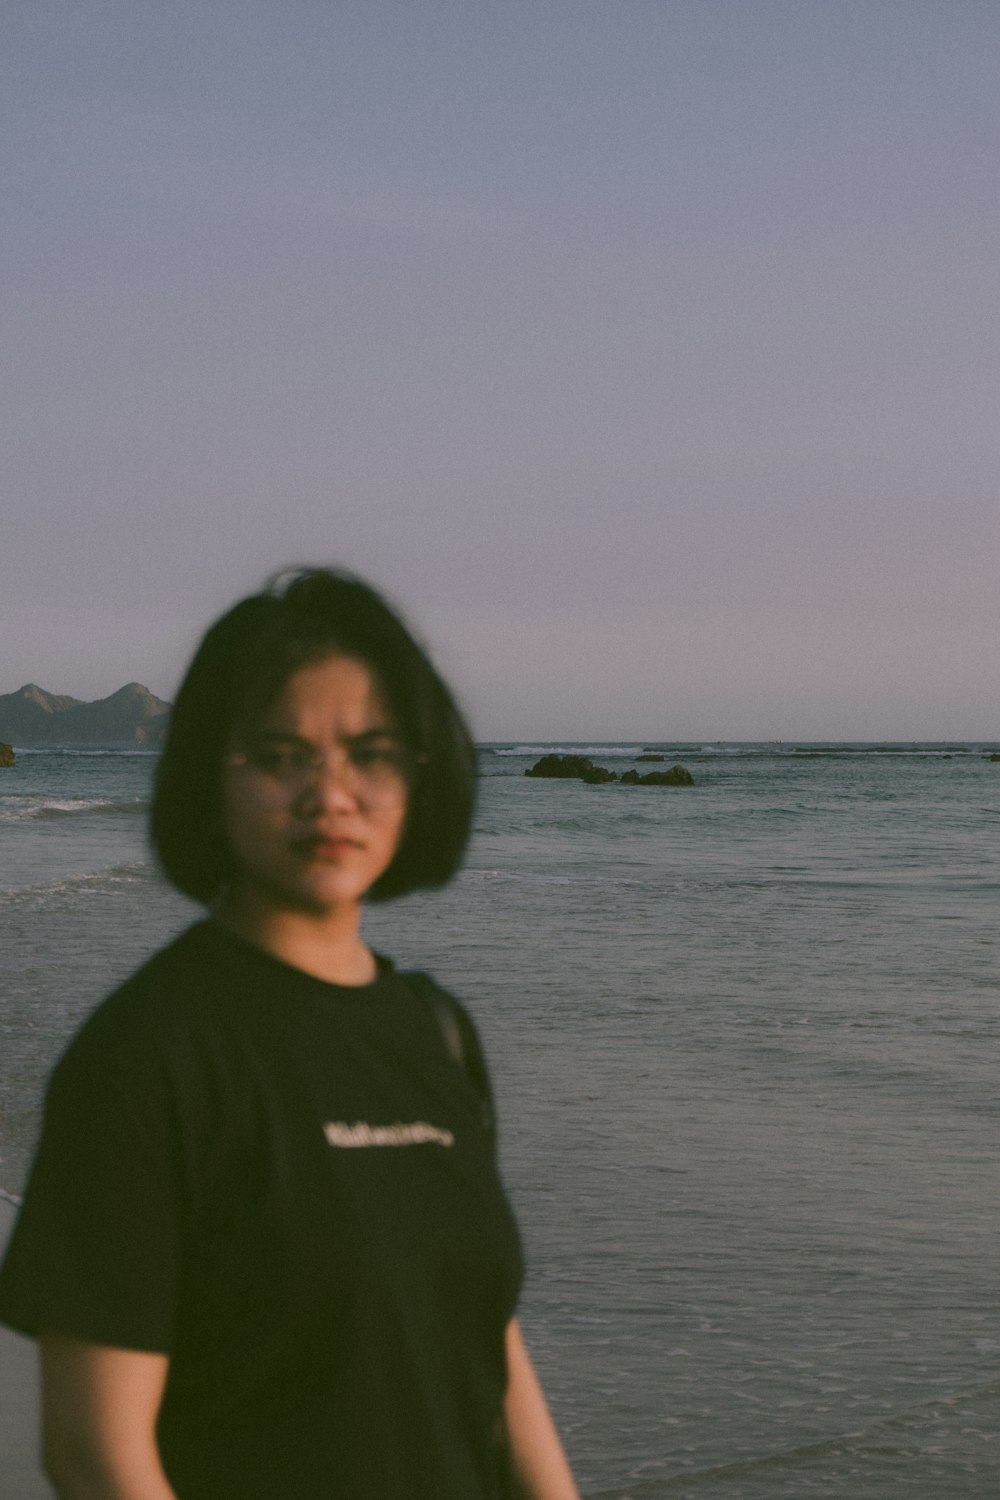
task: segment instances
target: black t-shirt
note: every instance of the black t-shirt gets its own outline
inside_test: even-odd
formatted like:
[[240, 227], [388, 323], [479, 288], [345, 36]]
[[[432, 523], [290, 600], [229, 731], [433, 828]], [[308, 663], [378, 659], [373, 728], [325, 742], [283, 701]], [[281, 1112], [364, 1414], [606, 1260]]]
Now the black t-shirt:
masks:
[[375, 982], [358, 988], [326, 984], [203, 922], [154, 957], [94, 1012], [51, 1077], [40, 1149], [0, 1279], [0, 1318], [25, 1333], [58, 1332], [108, 1346], [168, 1353], [171, 1367], [157, 1431], [164, 1467], [181, 1500], [485, 1500], [502, 1492], [496, 1427], [505, 1383], [503, 1332], [515, 1306], [522, 1270], [517, 1231], [497, 1175], [494, 1138], [474, 1075], [486, 1078], [473, 1025], [457, 1007], [467, 1067], [450, 1056], [434, 1008], [382, 959]]

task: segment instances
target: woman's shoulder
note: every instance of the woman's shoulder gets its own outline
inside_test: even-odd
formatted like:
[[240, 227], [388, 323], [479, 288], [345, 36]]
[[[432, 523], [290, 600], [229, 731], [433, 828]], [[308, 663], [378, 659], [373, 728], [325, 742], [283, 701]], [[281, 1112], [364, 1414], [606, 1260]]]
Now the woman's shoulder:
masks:
[[457, 1043], [449, 1038], [457, 1030], [465, 1048], [481, 1053], [481, 1045], [476, 1025], [465, 1003], [449, 988], [443, 985], [431, 974], [423, 970], [397, 970], [394, 977], [403, 984], [434, 1012], [439, 1026], [449, 1040], [449, 1050], [457, 1054]]
[[485, 1123], [492, 1128], [494, 1108], [490, 1078], [477, 1027], [465, 1006], [452, 991], [444, 987], [429, 973], [418, 971], [403, 971], [397, 977], [433, 1011], [444, 1047], [465, 1074], [480, 1102]]

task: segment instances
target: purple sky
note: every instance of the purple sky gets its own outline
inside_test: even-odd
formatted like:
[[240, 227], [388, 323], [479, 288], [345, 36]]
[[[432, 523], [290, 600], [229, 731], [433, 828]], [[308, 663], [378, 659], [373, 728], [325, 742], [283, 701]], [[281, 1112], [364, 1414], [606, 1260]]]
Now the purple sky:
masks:
[[367, 574], [401, 600], [456, 682], [481, 738], [1000, 738], [1000, 421], [1000, 10], [993, 0], [460, 0], [16, 1], [5, 10], [0, 131], [6, 252], [2, 285], [5, 454], [0, 553], [0, 693], [34, 679], [50, 690], [96, 698], [135, 678], [167, 698], [208, 619], [285, 562], [337, 561]]

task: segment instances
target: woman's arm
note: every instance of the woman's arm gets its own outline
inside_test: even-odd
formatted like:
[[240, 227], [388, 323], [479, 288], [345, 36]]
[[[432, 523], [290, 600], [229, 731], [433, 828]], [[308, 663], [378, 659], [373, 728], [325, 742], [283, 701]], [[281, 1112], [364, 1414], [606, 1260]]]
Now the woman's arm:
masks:
[[568, 1462], [516, 1320], [511, 1320], [506, 1331], [508, 1382], [504, 1406], [505, 1421], [516, 1475], [525, 1500], [581, 1500]]
[[166, 1355], [109, 1348], [55, 1334], [43, 1334], [40, 1342], [42, 1366], [42, 1443], [44, 1468], [61, 1500], [177, 1500], [160, 1464], [155, 1434], [156, 1421], [166, 1381], [169, 1361]]

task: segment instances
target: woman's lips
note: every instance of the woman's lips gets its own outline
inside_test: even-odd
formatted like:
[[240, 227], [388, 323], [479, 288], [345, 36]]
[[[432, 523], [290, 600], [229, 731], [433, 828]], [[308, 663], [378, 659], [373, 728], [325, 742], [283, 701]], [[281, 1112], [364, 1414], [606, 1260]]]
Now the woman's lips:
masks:
[[293, 850], [303, 858], [334, 862], [338, 861], [353, 851], [361, 847], [359, 841], [340, 835], [312, 835], [293, 841]]

